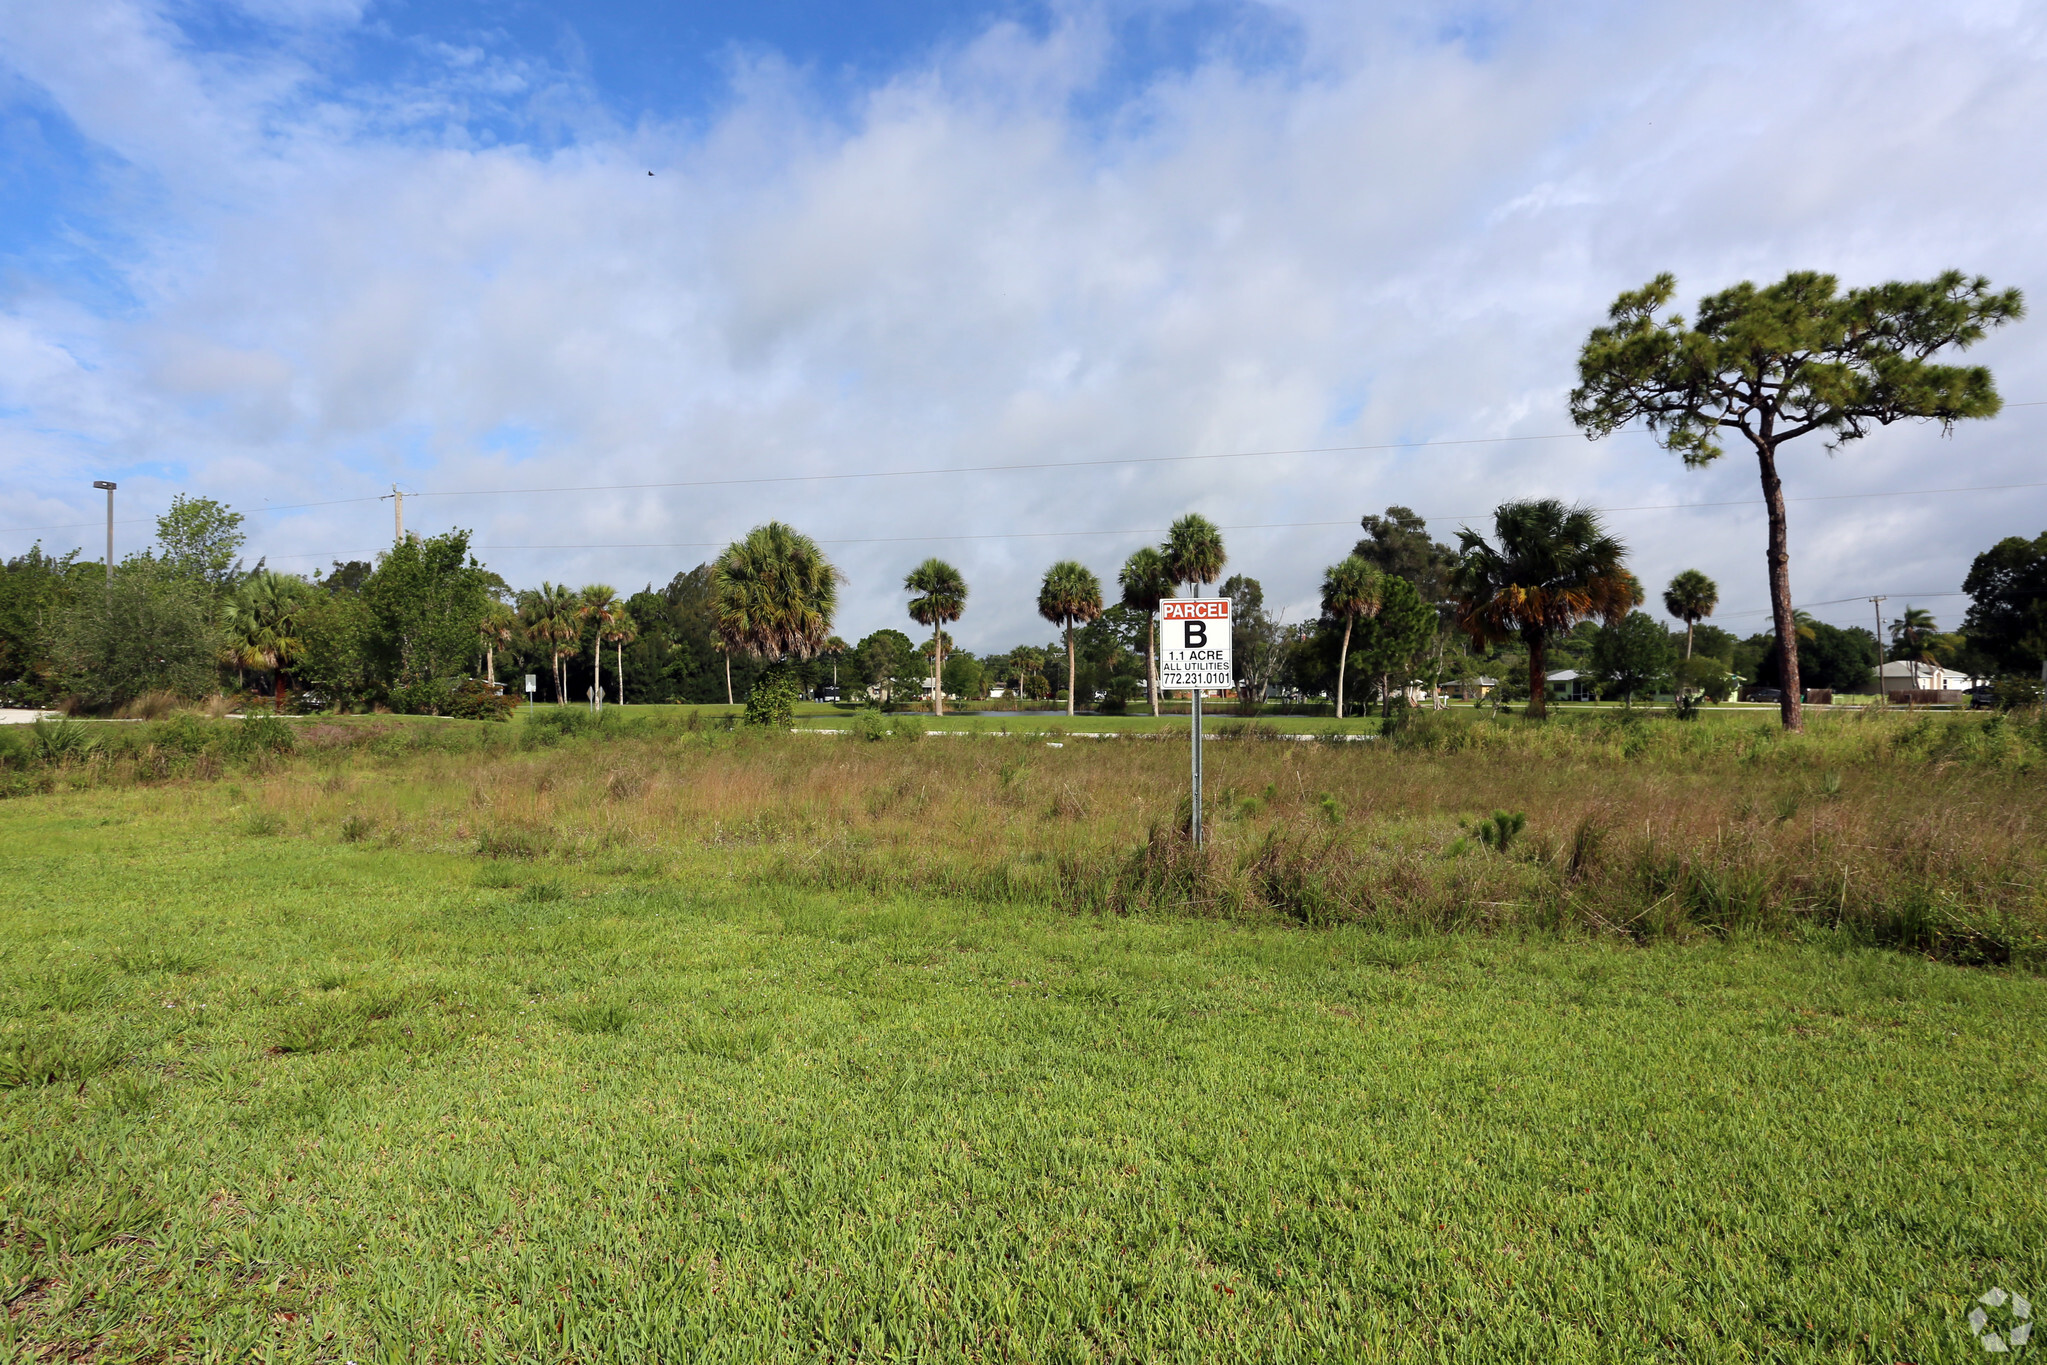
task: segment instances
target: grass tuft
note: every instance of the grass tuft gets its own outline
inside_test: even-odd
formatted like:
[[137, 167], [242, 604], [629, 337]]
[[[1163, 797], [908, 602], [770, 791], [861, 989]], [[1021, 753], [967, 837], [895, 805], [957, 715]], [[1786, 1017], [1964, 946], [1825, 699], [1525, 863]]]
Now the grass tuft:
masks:
[[620, 1002], [608, 1001], [596, 1003], [575, 1005], [558, 1008], [554, 1013], [556, 1020], [573, 1031], [584, 1034], [605, 1035], [622, 1033], [634, 1023], [634, 1014], [630, 1007]]
[[282, 833], [287, 825], [284, 817], [275, 811], [264, 809], [256, 809], [246, 812], [239, 823], [240, 832], [250, 837], [271, 837]]
[[19, 1088], [64, 1083], [83, 1084], [121, 1064], [125, 1051], [116, 1040], [103, 1036], [85, 1036], [59, 1029], [44, 1028], [0, 1044], [0, 1088]]
[[270, 1049], [277, 1054], [311, 1054], [343, 1050], [357, 1046], [368, 1040], [372, 1023], [371, 1010], [364, 1001], [350, 999], [331, 999], [304, 1004], [293, 1011], [275, 1028]]

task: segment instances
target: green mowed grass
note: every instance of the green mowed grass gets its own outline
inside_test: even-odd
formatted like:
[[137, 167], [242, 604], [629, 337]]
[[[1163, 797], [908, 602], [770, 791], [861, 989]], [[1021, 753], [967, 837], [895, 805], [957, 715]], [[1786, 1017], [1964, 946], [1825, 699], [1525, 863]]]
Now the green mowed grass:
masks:
[[223, 783], [67, 794], [0, 804], [7, 931], [0, 946], [0, 1273], [6, 1358], [148, 1359], [1910, 1361], [1979, 1359], [1962, 1317], [1986, 1288], [2047, 1289], [2042, 981], [1817, 940], [1656, 947], [1060, 916], [1040, 908], [818, 894], [744, 883], [710, 854], [673, 879], [265, 834], [274, 827]]

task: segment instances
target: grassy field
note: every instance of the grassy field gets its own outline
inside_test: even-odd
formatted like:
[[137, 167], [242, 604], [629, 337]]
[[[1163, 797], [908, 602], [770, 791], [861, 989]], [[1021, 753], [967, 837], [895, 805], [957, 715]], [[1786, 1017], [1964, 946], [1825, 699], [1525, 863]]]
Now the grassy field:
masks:
[[[1231, 793], [1205, 859], [1170, 839], [1184, 746], [732, 734], [628, 715], [597, 731], [393, 722], [127, 728], [132, 740], [15, 772], [26, 795], [0, 803], [8, 933], [0, 941], [0, 1359], [1942, 1361], [1980, 1358], [1963, 1314], [1993, 1284], [2040, 1298], [2047, 1281], [2040, 819], [2044, 744], [2035, 726], [1967, 717], [1846, 721], [1805, 738], [1668, 723], [1410, 731], [1370, 745], [1224, 744], [1211, 782]], [[1496, 807], [1528, 815], [1504, 848], [1471, 832]]]

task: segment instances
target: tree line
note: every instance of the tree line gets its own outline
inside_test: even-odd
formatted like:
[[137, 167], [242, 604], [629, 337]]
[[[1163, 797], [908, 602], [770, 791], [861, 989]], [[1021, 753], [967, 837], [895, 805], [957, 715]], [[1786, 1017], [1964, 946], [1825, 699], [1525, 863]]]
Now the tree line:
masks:
[[[1217, 584], [1227, 560], [1218, 528], [1195, 514], [1175, 521], [1164, 544], [1134, 552], [1116, 573], [1114, 602], [1087, 565], [1063, 559], [1045, 571], [1036, 606], [1060, 638], [981, 659], [952, 649], [945, 627], [964, 615], [968, 585], [953, 565], [928, 559], [905, 576], [909, 618], [931, 636], [921, 647], [897, 630], [877, 631], [851, 647], [831, 633], [839, 575], [812, 540], [778, 521], [757, 528], [714, 560], [623, 599], [607, 584], [513, 589], [470, 555], [466, 531], [401, 542], [376, 558], [305, 577], [240, 566], [241, 515], [209, 499], [180, 497], [159, 521], [156, 545], [112, 568], [32, 548], [0, 573], [0, 691], [17, 706], [65, 698], [105, 711], [149, 695], [192, 696], [255, 677], [275, 702], [453, 713], [502, 711], [498, 672], [532, 673], [548, 700], [709, 701], [759, 696], [769, 718], [844, 669], [882, 697], [968, 695], [993, 685], [1124, 705], [1140, 692], [1157, 711], [1155, 612], [1164, 597]], [[1595, 512], [1541, 497], [1501, 505], [1489, 536], [1466, 527], [1454, 548], [1429, 540], [1420, 519], [1402, 507], [1362, 519], [1366, 537], [1323, 575], [1317, 621], [1287, 624], [1266, 612], [1261, 584], [1239, 573], [1219, 585], [1232, 602], [1240, 686], [1259, 695], [1276, 686], [1349, 706], [1353, 678], [1389, 707], [1399, 679], [1460, 677], [1487, 663], [1541, 715], [1550, 664], [1580, 659], [1608, 686], [1628, 696], [1661, 682], [1709, 694], [1737, 675], [1780, 686], [1785, 726], [1798, 728], [1805, 686], [1857, 690], [1886, 649], [1875, 631], [1831, 628], [1798, 610], [1793, 597], [1782, 469], [1788, 443], [1818, 433], [1835, 450], [1897, 420], [1955, 422], [1994, 416], [2002, 405], [1987, 368], [1934, 363], [2024, 315], [2021, 293], [1957, 273], [1842, 292], [1831, 275], [1798, 271], [1765, 288], [1746, 282], [1701, 300], [1691, 322], [1669, 310], [1676, 284], [1667, 274], [1620, 296], [1581, 348], [1570, 414], [1592, 439], [1638, 423], [1692, 468], [1708, 465], [1735, 439], [1755, 454], [1768, 518], [1766, 557], [1773, 630], [1744, 642], [1706, 626], [1718, 589], [1691, 570], [1665, 589], [1665, 608], [1686, 627], [1681, 661], [1671, 631], [1638, 609], [1647, 595]], [[1890, 651], [1987, 673], [2047, 675], [2047, 539], [2008, 538], [1976, 558], [1964, 587], [1974, 601], [1959, 631], [1944, 634], [1923, 608], [1894, 621]]]
[[[1116, 599], [1086, 564], [1063, 559], [1044, 571], [1036, 604], [1058, 637], [981, 655], [955, 648], [948, 629], [967, 613], [969, 586], [956, 566], [929, 558], [905, 575], [905, 614], [926, 636], [883, 627], [851, 645], [832, 632], [841, 577], [813, 540], [778, 522], [758, 528], [715, 559], [625, 597], [605, 584], [514, 589], [470, 554], [465, 531], [405, 540], [377, 556], [304, 577], [241, 565], [241, 516], [216, 501], [180, 496], [158, 523], [157, 542], [114, 568], [31, 549], [0, 568], [0, 693], [9, 704], [114, 711], [153, 696], [194, 699], [221, 691], [265, 697], [278, 706], [490, 716], [517, 701], [528, 673], [542, 702], [748, 702], [768, 721], [831, 686], [893, 706], [1007, 694], [1119, 710], [1141, 702], [1158, 712], [1155, 612], [1168, 596], [1214, 590], [1231, 600], [1237, 682], [1243, 697], [1330, 698], [1344, 714], [1364, 703], [1391, 713], [1413, 680], [1434, 687], [1485, 685], [1541, 714], [1545, 699], [1533, 679], [1575, 668], [1616, 698], [1671, 689], [1724, 698], [1737, 678], [1778, 685], [1784, 673], [1773, 633], [1740, 637], [1710, 624], [1719, 588], [1695, 569], [1677, 574], [1661, 595], [1674, 629], [1640, 611], [1646, 595], [1596, 514], [1542, 499], [1502, 505], [1489, 536], [1465, 529], [1455, 547], [1430, 538], [1423, 518], [1398, 505], [1361, 519], [1362, 538], [1324, 574], [1318, 616], [1294, 623], [1269, 608], [1259, 580], [1231, 574], [1220, 528], [1194, 513], [1176, 521], [1163, 544], [1134, 551], [1115, 572]], [[1966, 584], [1975, 601], [1960, 629], [1944, 633], [1930, 611], [1907, 606], [1882, 646], [1873, 631], [1793, 616], [1810, 685], [1862, 692], [1881, 657], [1923, 659], [1982, 674], [2038, 673], [2047, 639], [2047, 536], [2003, 541], [1977, 557]]]

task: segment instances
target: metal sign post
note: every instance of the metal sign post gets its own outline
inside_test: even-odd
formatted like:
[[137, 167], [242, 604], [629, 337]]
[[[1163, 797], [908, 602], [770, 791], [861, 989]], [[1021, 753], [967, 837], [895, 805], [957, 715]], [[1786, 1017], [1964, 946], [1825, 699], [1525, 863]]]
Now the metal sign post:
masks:
[[529, 716], [532, 712], [534, 695], [537, 690], [537, 675], [528, 672], [524, 677], [524, 688], [529, 705]]
[[1203, 815], [1202, 692], [1227, 690], [1234, 685], [1230, 602], [1228, 598], [1204, 599], [1168, 599], [1160, 604], [1159, 686], [1163, 690], [1184, 690], [1192, 692], [1190, 834], [1196, 847], [1204, 843]]

